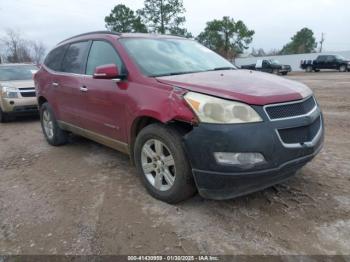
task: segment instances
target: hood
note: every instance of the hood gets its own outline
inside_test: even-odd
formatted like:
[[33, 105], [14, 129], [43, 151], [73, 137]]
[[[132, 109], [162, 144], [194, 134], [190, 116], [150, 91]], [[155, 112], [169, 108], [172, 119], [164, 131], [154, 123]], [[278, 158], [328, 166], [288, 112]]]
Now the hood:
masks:
[[5, 86], [19, 88], [24, 88], [33, 87], [34, 89], [34, 80], [18, 80], [16, 81], [0, 81], [0, 86]]
[[245, 70], [227, 70], [223, 71], [214, 71], [199, 73], [179, 75], [158, 77], [156, 78], [159, 82], [179, 87], [190, 91], [202, 93], [224, 98], [243, 102], [254, 105], [263, 105], [298, 100], [302, 99], [312, 94], [312, 91], [304, 84], [270, 74], [255, 71]]

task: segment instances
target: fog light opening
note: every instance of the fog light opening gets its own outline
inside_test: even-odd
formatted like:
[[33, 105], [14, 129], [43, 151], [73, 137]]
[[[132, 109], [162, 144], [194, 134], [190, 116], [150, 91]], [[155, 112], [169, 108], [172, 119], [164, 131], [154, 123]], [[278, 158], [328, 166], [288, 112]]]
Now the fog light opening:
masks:
[[216, 152], [215, 151], [214, 156], [218, 164], [224, 165], [228, 165], [245, 166], [243, 167], [250, 166], [248, 167], [253, 166], [264, 163], [266, 161], [265, 160], [264, 156], [260, 153], [234, 153], [220, 152]]

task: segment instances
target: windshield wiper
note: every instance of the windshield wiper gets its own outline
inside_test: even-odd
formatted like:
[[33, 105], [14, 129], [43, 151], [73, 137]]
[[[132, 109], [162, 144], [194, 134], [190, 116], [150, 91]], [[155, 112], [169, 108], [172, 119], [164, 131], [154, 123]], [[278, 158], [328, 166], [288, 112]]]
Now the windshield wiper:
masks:
[[151, 77], [157, 77], [168, 76], [179, 75], [188, 74], [195, 73], [204, 72], [202, 71], [184, 71], [182, 72], [174, 72], [162, 74], [155, 75], [151, 75]]
[[219, 67], [215, 68], [207, 71], [213, 71], [228, 70], [235, 70], [235, 68], [233, 67]]

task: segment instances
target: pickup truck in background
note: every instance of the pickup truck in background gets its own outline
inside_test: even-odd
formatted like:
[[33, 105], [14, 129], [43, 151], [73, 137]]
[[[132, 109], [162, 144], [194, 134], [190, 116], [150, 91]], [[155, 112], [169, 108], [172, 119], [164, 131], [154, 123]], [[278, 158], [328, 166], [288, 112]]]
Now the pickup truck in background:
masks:
[[322, 69], [333, 69], [338, 70], [342, 72], [350, 71], [350, 61], [343, 57], [339, 55], [320, 55], [315, 59], [317, 60], [302, 60], [300, 65], [301, 69], [303, 69], [307, 72], [311, 72], [313, 71], [318, 72]]
[[256, 64], [245, 65], [241, 66], [241, 69], [245, 69], [252, 70], [260, 71], [264, 72], [271, 73], [278, 75], [280, 74], [283, 75], [287, 75], [290, 71], [291, 73], [291, 66], [289, 65], [282, 65], [279, 61], [270, 59], [269, 60], [265, 59], [263, 60], [258, 60], [256, 63]]

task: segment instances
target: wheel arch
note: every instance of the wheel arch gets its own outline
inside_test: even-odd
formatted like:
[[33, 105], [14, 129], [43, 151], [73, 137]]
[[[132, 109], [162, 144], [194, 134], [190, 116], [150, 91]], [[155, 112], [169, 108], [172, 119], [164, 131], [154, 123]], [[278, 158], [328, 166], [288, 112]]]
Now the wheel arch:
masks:
[[134, 164], [134, 147], [136, 139], [141, 130], [149, 125], [153, 124], [158, 123], [171, 126], [179, 130], [184, 134], [185, 134], [191, 131], [193, 127], [193, 125], [187, 122], [175, 119], [171, 119], [167, 121], [161, 120], [153, 116], [147, 115], [143, 115], [138, 117], [132, 122], [129, 135], [129, 145], [130, 159], [132, 164]]
[[44, 96], [39, 96], [37, 100], [38, 100], [38, 105], [40, 109], [42, 105], [48, 101]]

